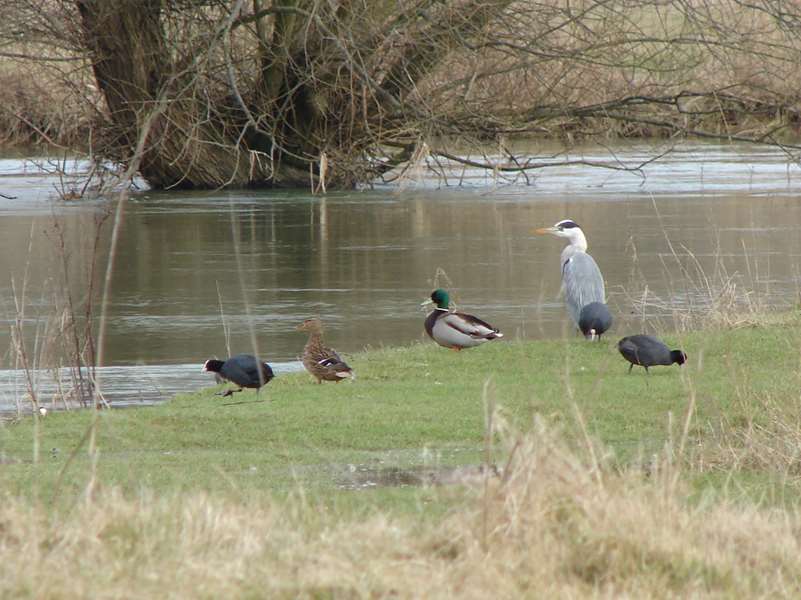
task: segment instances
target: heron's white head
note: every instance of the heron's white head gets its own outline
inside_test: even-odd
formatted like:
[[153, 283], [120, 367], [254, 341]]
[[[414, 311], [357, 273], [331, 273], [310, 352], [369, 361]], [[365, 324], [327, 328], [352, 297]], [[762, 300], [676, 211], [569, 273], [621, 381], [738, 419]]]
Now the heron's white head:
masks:
[[565, 219], [558, 222], [552, 227], [541, 228], [534, 230], [534, 233], [541, 234], [549, 234], [568, 239], [570, 245], [580, 249], [585, 252], [587, 248], [586, 238], [580, 227], [573, 221], [569, 219]]

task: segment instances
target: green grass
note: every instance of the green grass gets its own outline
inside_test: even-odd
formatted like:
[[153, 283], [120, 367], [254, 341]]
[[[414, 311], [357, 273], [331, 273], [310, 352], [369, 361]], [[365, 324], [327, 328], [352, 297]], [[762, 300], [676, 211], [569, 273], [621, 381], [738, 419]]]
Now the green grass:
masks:
[[[561, 427], [569, 440], [582, 440], [576, 417], [580, 413], [590, 435], [614, 453], [614, 460], [625, 464], [660, 451], [669, 439], [679, 439], [691, 395], [695, 394], [695, 415], [689, 431], [691, 447], [703, 446], [706, 436], [723, 421], [736, 428], [764, 418], [759, 398], [768, 397], [791, 412], [797, 403], [799, 386], [799, 317], [783, 316], [752, 326], [664, 336], [671, 347], [682, 347], [691, 357], [685, 367], [655, 367], [648, 377], [641, 368], [628, 375], [627, 364], [615, 350], [616, 335], [592, 345], [580, 339], [533, 341], [502, 341], [458, 353], [429, 344], [370, 351], [348, 357], [359, 377], [354, 383], [316, 385], [306, 373], [278, 377], [258, 395], [250, 391], [224, 399], [214, 395], [219, 386], [181, 395], [161, 406], [123, 410], [52, 412], [36, 426], [31, 417], [0, 428], [0, 484], [8, 494], [32, 496], [53, 503], [79, 496], [92, 475], [89, 429], [95, 417], [96, 481], [134, 494], [145, 488], [160, 493], [199, 491], [244, 498], [268, 493], [282, 498], [300, 489], [336, 505], [418, 507], [431, 501], [431, 490], [423, 487], [342, 490], [368, 471], [375, 478], [385, 471], [481, 463], [484, 451], [486, 401], [494, 402], [517, 431], [528, 431], [536, 414]], [[743, 473], [744, 489], [760, 488], [747, 482], [772, 480], [772, 473]], [[724, 478], [706, 472], [697, 481], [720, 486]]]
[[[798, 454], [801, 444], [798, 316], [760, 318], [758, 325], [665, 337], [690, 354], [689, 364], [626, 375], [627, 365], [614, 349], [616, 337], [596, 345], [579, 339], [498, 343], [456, 354], [430, 344], [367, 352], [351, 357], [360, 377], [356, 382], [316, 386], [306, 374], [279, 377], [258, 397], [250, 391], [228, 400], [212, 395], [217, 388], [180, 396], [160, 407], [113, 411], [52, 413], [37, 424], [29, 417], [0, 429], [0, 484], [5, 493], [0, 504], [0, 598], [129, 597], [133, 588], [140, 597], [200, 598], [458, 597], [799, 597], [801, 569]], [[486, 405], [495, 406], [493, 459], [504, 466], [502, 477], [467, 477], [461, 485], [344, 489], [338, 485], [363, 473], [399, 475], [398, 481], [410, 481], [421, 469], [480, 463], [484, 459]], [[687, 407], [694, 407], [685, 438]]]

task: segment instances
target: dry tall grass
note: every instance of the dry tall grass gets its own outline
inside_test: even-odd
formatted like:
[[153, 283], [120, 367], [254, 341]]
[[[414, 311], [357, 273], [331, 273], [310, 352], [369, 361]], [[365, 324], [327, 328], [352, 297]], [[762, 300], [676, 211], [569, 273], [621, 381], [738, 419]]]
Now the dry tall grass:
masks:
[[700, 469], [706, 470], [767, 472], [777, 474], [783, 480], [797, 483], [801, 477], [801, 410], [796, 406], [782, 405], [769, 396], [748, 389], [737, 400], [743, 413], [747, 415], [743, 422], [736, 422], [724, 414], [719, 424], [707, 427], [705, 451], [701, 457], [702, 464], [697, 465]]
[[81, 64], [64, 66], [33, 62], [17, 62], [4, 58], [0, 70], [0, 146], [24, 146], [30, 144], [41, 144], [87, 150], [91, 147], [92, 121], [96, 118], [99, 101], [88, 70]]
[[730, 328], [756, 325], [771, 320], [770, 298], [771, 290], [761, 279], [759, 262], [750, 252], [743, 240], [742, 244], [745, 272], [738, 272], [729, 265], [720, 244], [720, 232], [713, 228], [709, 233], [717, 240], [712, 255], [701, 258], [685, 245], [674, 244], [664, 223], [655, 199], [652, 200], [654, 212], [658, 219], [664, 239], [664, 249], [660, 255], [662, 269], [659, 274], [665, 284], [666, 290], [661, 297], [650, 288], [649, 282], [654, 273], [646, 274], [641, 268], [636, 241], [632, 237], [626, 246], [632, 262], [628, 283], [621, 288], [627, 301], [644, 330], [658, 323], [657, 315], [668, 315], [667, 320], [675, 331], [690, 331], [702, 328]]
[[692, 504], [670, 461], [657, 461], [647, 473], [638, 468], [621, 471], [606, 466], [597, 448], [570, 449], [547, 427], [537, 423], [530, 435], [509, 435], [508, 461], [500, 476], [465, 483], [469, 492], [444, 519], [432, 526], [422, 526], [412, 518], [376, 513], [369, 517], [336, 517], [307, 502], [301, 492], [285, 502], [237, 503], [195, 493], [162, 499], [145, 492], [133, 500], [112, 489], [97, 490], [67, 514], [53, 514], [43, 506], [32, 507], [21, 500], [8, 497], [0, 507], [0, 596], [50, 598], [95, 597], [224, 598], [241, 597], [446, 597], [489, 598], [610, 596], [619, 597], [796, 597], [801, 591], [801, 520], [797, 514], [738, 503]]

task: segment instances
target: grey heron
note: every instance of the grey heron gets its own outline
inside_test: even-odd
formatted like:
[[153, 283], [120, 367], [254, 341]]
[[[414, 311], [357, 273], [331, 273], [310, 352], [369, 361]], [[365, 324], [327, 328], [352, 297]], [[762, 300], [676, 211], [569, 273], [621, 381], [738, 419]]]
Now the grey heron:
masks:
[[442, 289], [437, 289], [432, 292], [429, 300], [424, 301], [421, 305], [436, 304], [435, 308], [427, 317], [424, 324], [425, 330], [430, 337], [441, 346], [458, 351], [464, 348], [474, 347], [491, 340], [503, 337], [499, 330], [486, 322], [472, 315], [449, 310], [450, 301], [448, 292]]
[[[605, 303], [605, 292], [604, 281], [599, 268], [592, 256], [587, 253], [587, 240], [581, 228], [572, 220], [566, 219], [558, 222], [553, 226], [534, 230], [538, 234], [549, 234], [567, 239], [569, 243], [562, 251], [560, 260], [562, 280], [561, 292], [564, 296], [567, 309], [574, 323], [588, 339], [596, 339], [612, 325], [612, 318]], [[582, 327], [582, 310], [584, 314], [584, 327]]]
[[625, 359], [630, 362], [629, 373], [635, 365], [643, 366], [647, 373], [649, 367], [657, 365], [669, 366], [675, 363], [681, 365], [687, 361], [687, 355], [681, 350], [671, 350], [660, 340], [654, 336], [640, 334], [622, 338], [618, 343], [618, 349]]

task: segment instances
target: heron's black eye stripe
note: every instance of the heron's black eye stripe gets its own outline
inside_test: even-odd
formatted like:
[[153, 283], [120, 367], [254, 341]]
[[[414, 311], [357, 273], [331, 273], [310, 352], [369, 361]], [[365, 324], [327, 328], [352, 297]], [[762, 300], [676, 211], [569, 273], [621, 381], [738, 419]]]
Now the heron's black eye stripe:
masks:
[[569, 221], [568, 221], [559, 225], [559, 229], [561, 230], [573, 228], [577, 228], [578, 226], [575, 222]]

